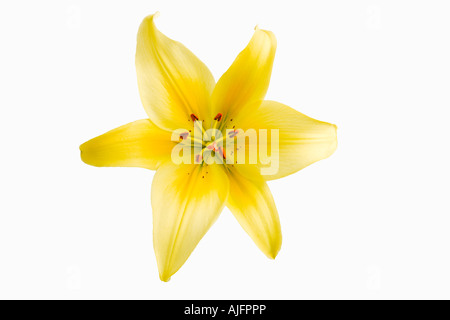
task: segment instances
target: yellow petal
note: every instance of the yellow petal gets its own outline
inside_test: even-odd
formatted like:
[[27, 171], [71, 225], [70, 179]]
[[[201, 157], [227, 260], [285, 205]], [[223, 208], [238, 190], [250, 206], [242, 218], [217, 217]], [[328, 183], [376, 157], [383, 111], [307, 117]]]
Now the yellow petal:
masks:
[[230, 183], [230, 192], [227, 205], [245, 231], [246, 231], [263, 253], [270, 258], [274, 259], [280, 250], [282, 240], [280, 223], [278, 213], [271, 193], [266, 183], [260, 175], [258, 179], [250, 180], [240, 174], [236, 169], [229, 167], [228, 175]]
[[240, 53], [231, 66], [223, 75], [219, 80], [214, 90], [212, 98], [214, 111], [213, 114], [221, 113], [225, 115], [225, 120], [232, 118], [241, 109], [249, 105], [253, 102], [263, 100], [267, 91], [269, 85], [276, 48], [276, 39], [273, 33], [269, 31], [263, 30], [257, 28], [247, 47]]
[[[258, 160], [263, 176], [266, 180], [271, 180], [280, 178], [296, 172], [317, 161], [327, 158], [336, 150], [337, 144], [337, 127], [329, 123], [316, 120], [305, 115], [283, 104], [272, 101], [264, 101], [254, 113], [246, 115], [245, 118], [240, 119], [237, 125], [245, 130], [249, 128], [255, 129], [258, 134], [258, 141], [261, 137], [260, 129], [266, 129], [268, 133], [267, 136], [267, 144], [258, 145]], [[275, 168], [276, 155], [272, 155], [271, 142], [272, 136], [270, 130], [278, 128], [279, 144], [279, 162], [277, 170], [269, 170], [270, 166]], [[273, 162], [265, 165], [261, 163], [261, 153], [269, 155]]]
[[210, 112], [210, 97], [215, 84], [214, 78], [206, 66], [190, 51], [180, 43], [168, 38], [154, 26], [154, 14], [145, 18], [139, 28], [137, 40], [136, 59], [136, 66], [139, 90], [142, 103], [150, 119], [161, 128], [168, 130], [172, 130], [180, 128], [188, 128], [189, 123], [192, 127], [190, 115], [195, 114], [200, 120], [211, 119]]
[[223, 208], [228, 195], [229, 183], [222, 166], [214, 165], [207, 166], [193, 165], [174, 165], [171, 161], [159, 167], [155, 175], [152, 186], [152, 197], [154, 240], [154, 246], [161, 280], [166, 281], [183, 265], [200, 240], [216, 220]]
[[87, 164], [100, 167], [140, 167], [154, 170], [163, 162], [170, 159], [172, 149], [175, 144], [171, 140], [171, 133], [160, 129], [148, 119], [133, 122], [112, 130], [85, 143], [80, 146], [82, 160]]

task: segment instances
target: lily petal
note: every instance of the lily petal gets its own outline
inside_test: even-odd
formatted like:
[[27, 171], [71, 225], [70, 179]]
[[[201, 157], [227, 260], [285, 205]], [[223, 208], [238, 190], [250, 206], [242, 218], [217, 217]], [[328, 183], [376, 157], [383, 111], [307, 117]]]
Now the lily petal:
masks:
[[[255, 129], [260, 137], [260, 129], [267, 129], [268, 135], [267, 144], [257, 146], [259, 147], [259, 156], [262, 152], [273, 157], [271, 149], [271, 141], [270, 129], [278, 129], [279, 137], [279, 166], [278, 171], [272, 174], [262, 175], [267, 180], [271, 180], [281, 178], [296, 172], [315, 162], [329, 157], [337, 149], [337, 127], [333, 124], [313, 119], [283, 104], [273, 101], [263, 101], [255, 112], [240, 120], [237, 125], [245, 130], [249, 128]], [[273, 164], [265, 165], [260, 162], [260, 157], [258, 156], [259, 165], [262, 170]]]
[[110, 131], [85, 143], [80, 146], [82, 160], [87, 164], [100, 167], [139, 167], [154, 170], [162, 163], [170, 159], [172, 149], [175, 144], [171, 140], [171, 133], [159, 128], [148, 119], [144, 119], [130, 123]]
[[256, 28], [255, 32], [248, 45], [237, 57], [231, 66], [222, 76], [214, 89], [212, 98], [214, 111], [213, 114], [220, 113], [224, 114], [228, 119], [233, 118], [240, 109], [253, 105], [252, 102], [263, 100], [267, 91], [269, 85], [276, 48], [276, 38], [272, 32]]
[[222, 167], [218, 165], [203, 166], [197, 165], [174, 165], [171, 161], [159, 167], [155, 175], [152, 186], [152, 200], [154, 236], [154, 246], [161, 280], [166, 281], [183, 265], [198, 243], [219, 216], [223, 208], [228, 195], [229, 185], [228, 179]]
[[[281, 247], [282, 239], [280, 223], [278, 213], [271, 193], [267, 184], [261, 176], [257, 179], [249, 180], [232, 167], [228, 173], [230, 184], [230, 194], [227, 202], [227, 206], [234, 215], [242, 227], [249, 235], [264, 254], [269, 258], [274, 259], [278, 253]], [[254, 172], [253, 177], [258, 176]]]
[[136, 67], [140, 96], [144, 107], [150, 119], [161, 128], [168, 130], [174, 130], [180, 128], [186, 128], [192, 124], [190, 115], [194, 114], [201, 120], [210, 119], [210, 96], [215, 85], [215, 81], [209, 69], [190, 51], [182, 44], [167, 37], [156, 28], [154, 22], [155, 14], [145, 18], [140, 26], [137, 39], [136, 60]]

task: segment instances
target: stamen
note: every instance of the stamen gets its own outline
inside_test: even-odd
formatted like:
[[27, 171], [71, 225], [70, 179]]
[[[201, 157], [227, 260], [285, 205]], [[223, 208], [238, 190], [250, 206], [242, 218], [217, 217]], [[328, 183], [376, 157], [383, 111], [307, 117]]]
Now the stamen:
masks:
[[[221, 114], [223, 113], [218, 113], [214, 118], [215, 121], [213, 125], [213, 132], [217, 129], [218, 123], [219, 122], [221, 121], [223, 115]], [[212, 134], [210, 138], [215, 139], [215, 136]]]
[[194, 121], [198, 121], [199, 119], [195, 114], [191, 114], [190, 116], [193, 122]]
[[198, 120], [200, 119], [194, 114], [191, 114], [190, 116], [193, 122], [194, 122], [194, 126], [201, 130], [204, 136], [205, 133], [205, 130], [201, 124], [203, 122]]
[[234, 129], [234, 130], [229, 132], [228, 134], [230, 138], [234, 138], [239, 132], [238, 130]]
[[200, 140], [191, 136], [190, 135], [188, 132], [185, 132], [180, 134], [180, 139], [184, 140], [187, 143], [189, 143], [200, 146], [204, 146], [207, 144], [202, 140]]
[[219, 147], [219, 151], [218, 149], [220, 156], [222, 156], [222, 158], [226, 159], [225, 153], [222, 147]]
[[197, 154], [195, 158], [196, 162], [196, 163], [200, 163], [202, 159], [202, 155], [201, 154]]

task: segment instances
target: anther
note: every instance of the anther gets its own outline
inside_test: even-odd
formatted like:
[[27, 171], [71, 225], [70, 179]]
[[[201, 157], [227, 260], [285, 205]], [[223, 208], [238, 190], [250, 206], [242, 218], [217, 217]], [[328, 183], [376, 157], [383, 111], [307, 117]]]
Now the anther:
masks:
[[214, 117], [214, 120], [219, 121], [221, 121], [222, 117], [222, 115], [223, 114], [219, 113]]
[[186, 140], [189, 134], [188, 132], [183, 132], [185, 133], [181, 133], [180, 136], [181, 139]]
[[190, 116], [193, 122], [194, 121], [198, 121], [199, 119], [195, 114], [191, 114]]
[[235, 129], [235, 130], [229, 132], [228, 134], [230, 138], [233, 138], [239, 133], [238, 130]]
[[196, 163], [200, 163], [202, 159], [202, 155], [201, 154], [197, 154], [195, 158], [196, 162]]
[[222, 155], [222, 158], [226, 159], [225, 153], [222, 147], [219, 147], [219, 153], [221, 157]]

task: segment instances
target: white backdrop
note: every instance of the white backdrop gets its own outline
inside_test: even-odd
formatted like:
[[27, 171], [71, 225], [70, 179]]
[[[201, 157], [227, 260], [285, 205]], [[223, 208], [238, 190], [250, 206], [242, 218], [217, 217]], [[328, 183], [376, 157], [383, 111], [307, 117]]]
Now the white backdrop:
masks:
[[[0, 190], [0, 298], [96, 298], [181, 299], [450, 298], [449, 137], [450, 80], [449, 1], [122, 1], [69, 1], [2, 1], [0, 5], [0, 139], [1, 143]], [[334, 155], [291, 176], [269, 183], [279, 210], [283, 234], [283, 246], [275, 262], [265, 258], [226, 209], [179, 272], [167, 283], [160, 282], [153, 250], [150, 190], [153, 172], [142, 169], [89, 167], [80, 161], [78, 145], [119, 125], [147, 117], [139, 100], [134, 64], [136, 33], [144, 16], [160, 10], [157, 26], [163, 33], [187, 45], [210, 69], [217, 80], [248, 42], [256, 24], [275, 33], [279, 43], [267, 99], [280, 101], [312, 117], [338, 125], [338, 149]]]

